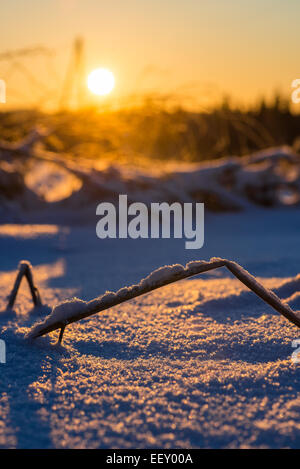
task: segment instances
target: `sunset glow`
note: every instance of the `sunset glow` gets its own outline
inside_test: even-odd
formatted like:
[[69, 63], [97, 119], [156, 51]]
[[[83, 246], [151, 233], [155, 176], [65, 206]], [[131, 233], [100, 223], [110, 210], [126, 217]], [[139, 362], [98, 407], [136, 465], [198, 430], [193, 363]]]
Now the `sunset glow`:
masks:
[[102, 96], [109, 94], [113, 89], [115, 85], [115, 79], [113, 74], [109, 69], [99, 68], [94, 70], [89, 74], [87, 82], [88, 89], [94, 94]]

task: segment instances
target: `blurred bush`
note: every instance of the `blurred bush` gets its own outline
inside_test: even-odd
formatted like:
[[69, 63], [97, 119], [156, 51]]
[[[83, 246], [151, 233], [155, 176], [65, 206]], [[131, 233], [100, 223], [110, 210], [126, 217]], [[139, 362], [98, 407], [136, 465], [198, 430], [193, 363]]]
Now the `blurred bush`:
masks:
[[198, 161], [209, 160], [230, 155], [242, 155], [272, 146], [287, 144], [293, 146], [298, 152], [300, 137], [300, 115], [291, 112], [288, 101], [276, 94], [272, 103], [267, 105], [263, 100], [255, 107], [245, 110], [233, 108], [228, 99], [224, 99], [221, 105], [207, 112], [192, 112], [180, 107], [169, 109], [164, 103], [148, 101], [136, 108], [101, 112], [95, 109], [86, 109], [81, 111], [46, 114], [36, 111], [19, 111], [0, 113], [1, 140], [14, 141], [26, 136], [32, 128], [39, 123], [54, 130], [46, 139], [46, 147], [51, 151], [68, 153], [85, 158], [116, 160], [121, 163], [140, 161], [165, 160]]

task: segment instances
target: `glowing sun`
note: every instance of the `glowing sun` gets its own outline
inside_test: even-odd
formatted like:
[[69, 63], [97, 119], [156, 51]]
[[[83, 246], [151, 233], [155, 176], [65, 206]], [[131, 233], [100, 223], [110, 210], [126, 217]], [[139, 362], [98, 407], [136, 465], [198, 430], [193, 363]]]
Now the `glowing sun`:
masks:
[[101, 96], [109, 94], [113, 89], [115, 85], [115, 79], [113, 74], [109, 69], [99, 68], [94, 70], [88, 75], [87, 84], [89, 90], [93, 93], [97, 95], [101, 95]]

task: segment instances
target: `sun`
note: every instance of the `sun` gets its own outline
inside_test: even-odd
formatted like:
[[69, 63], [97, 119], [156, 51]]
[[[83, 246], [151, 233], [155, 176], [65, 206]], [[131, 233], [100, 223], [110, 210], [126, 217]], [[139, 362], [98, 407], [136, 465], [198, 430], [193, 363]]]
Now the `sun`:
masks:
[[113, 74], [110, 70], [103, 68], [99, 68], [94, 70], [88, 75], [87, 84], [89, 90], [94, 94], [102, 96], [109, 94], [113, 89], [115, 85], [115, 79]]

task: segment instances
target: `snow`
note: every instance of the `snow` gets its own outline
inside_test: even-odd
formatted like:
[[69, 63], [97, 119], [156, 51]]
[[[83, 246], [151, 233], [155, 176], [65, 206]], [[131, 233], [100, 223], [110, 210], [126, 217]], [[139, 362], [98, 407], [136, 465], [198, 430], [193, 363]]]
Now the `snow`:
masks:
[[[200, 201], [205, 203], [208, 210], [217, 211], [250, 210], [256, 205], [265, 206], [298, 205], [300, 198], [300, 180], [299, 175], [300, 157], [288, 146], [268, 149], [255, 154], [241, 157], [231, 157], [199, 163], [184, 163], [178, 162], [160, 163], [142, 168], [99, 160], [88, 160], [79, 156], [75, 160], [69, 155], [46, 151], [41, 143], [36, 146], [32, 144], [44, 139], [40, 131], [35, 131], [22, 142], [13, 144], [0, 142], [0, 153], [3, 161], [0, 161], [0, 196], [2, 201], [0, 209], [0, 222], [5, 223], [51, 223], [58, 224], [57, 217], [64, 223], [73, 223], [77, 218], [77, 210], [83, 207], [81, 223], [94, 221], [96, 203], [107, 201], [116, 201], [119, 194], [128, 194], [128, 202], [142, 202], [148, 205], [162, 201], [187, 203]], [[15, 158], [15, 151], [21, 152], [27, 164], [20, 165], [20, 158]]]
[[[222, 263], [284, 311], [300, 311], [299, 196], [300, 192], [299, 157], [289, 147], [275, 148], [240, 158], [233, 157], [197, 164], [171, 164], [144, 169], [100, 162], [92, 168], [93, 163], [45, 151], [42, 146], [34, 147], [32, 143], [42, 141], [42, 133], [37, 130], [18, 144], [0, 143], [1, 158], [0, 169], [1, 187], [0, 227], [0, 338], [6, 342], [7, 363], [0, 366], [0, 448], [65, 448], [208, 447], [213, 448], [300, 447], [300, 408], [299, 367], [291, 362], [292, 341], [300, 336], [298, 329], [259, 298], [225, 269], [212, 270], [196, 278], [182, 280], [112, 307], [113, 303], [190, 272], [194, 273], [204, 265], [203, 259]], [[102, 200], [114, 201], [121, 193], [128, 194], [129, 202], [206, 201], [205, 244], [200, 251], [186, 251], [178, 239], [99, 240], [95, 233], [95, 207]], [[34, 309], [27, 287], [23, 284], [13, 311], [5, 311], [20, 259], [29, 259], [45, 305]], [[100, 313], [67, 326], [62, 346], [56, 346], [58, 331], [32, 341], [24, 339], [47, 325], [67, 320], [94, 308], [105, 309]], [[240, 212], [214, 215], [208, 209], [224, 211], [234, 209]], [[257, 207], [272, 204], [272, 209], [267, 210]], [[22, 157], [15, 160], [16, 149]], [[281, 208], [282, 203], [295, 204]]]
[[87, 303], [86, 302], [75, 297], [75, 298], [72, 299], [68, 301], [61, 303], [54, 307], [51, 313], [51, 319], [53, 322], [58, 321], [63, 321], [73, 314], [76, 314], [81, 312], [85, 308]]
[[140, 286], [143, 287], [149, 286], [151, 287], [156, 285], [156, 284], [173, 277], [175, 273], [175, 275], [179, 273], [182, 273], [185, 267], [179, 264], [175, 264], [177, 265], [168, 266], [164, 266], [157, 269], [140, 282]]
[[[225, 269], [216, 269], [200, 276], [174, 283], [66, 327], [63, 346], [56, 346], [58, 331], [34, 341], [27, 341], [23, 338], [37, 321], [43, 321], [49, 312], [46, 308], [34, 310], [27, 287], [23, 284], [15, 305], [15, 312], [0, 313], [0, 338], [6, 341], [8, 363], [0, 365], [0, 447], [37, 448], [118, 448], [152, 447], [159, 448], [190, 447], [231, 448], [284, 447], [300, 448], [300, 391], [299, 366], [291, 363], [292, 341], [300, 336], [298, 329], [251, 292]], [[27, 259], [32, 263], [35, 281], [40, 288], [43, 301], [50, 306], [65, 304], [53, 310], [59, 318], [66, 313], [66, 308], [80, 308], [101, 293], [107, 291], [106, 301], [111, 301], [115, 292], [126, 295], [128, 285], [138, 285], [141, 279], [153, 285], [172, 273], [177, 274], [187, 263], [189, 269], [196, 269], [201, 263], [193, 261], [195, 257], [207, 260], [214, 256], [235, 260], [253, 274], [258, 281], [294, 309], [300, 309], [299, 246], [300, 219], [297, 208], [256, 210], [235, 214], [206, 215], [206, 243], [198, 253], [182, 249], [181, 240], [98, 240], [93, 227], [71, 227], [66, 231], [62, 225], [35, 226], [33, 237], [26, 235], [25, 225], [11, 225], [0, 234], [1, 275], [0, 309], [4, 311], [20, 259]], [[163, 265], [174, 266], [167, 268], [156, 270]]]

